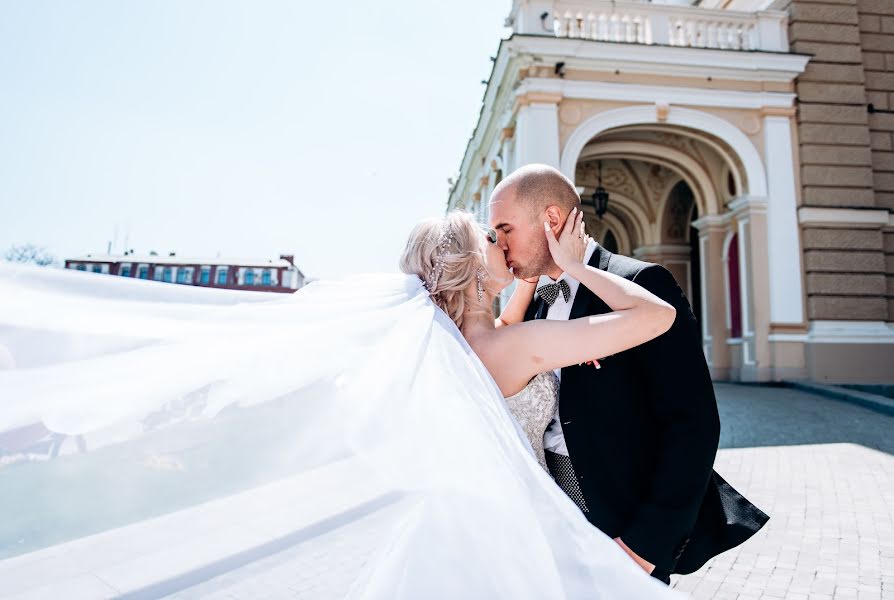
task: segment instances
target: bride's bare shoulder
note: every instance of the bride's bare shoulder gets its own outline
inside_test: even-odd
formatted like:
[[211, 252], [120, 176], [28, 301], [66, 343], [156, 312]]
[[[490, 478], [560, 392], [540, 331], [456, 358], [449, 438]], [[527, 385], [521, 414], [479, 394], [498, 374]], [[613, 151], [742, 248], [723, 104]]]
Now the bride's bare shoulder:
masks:
[[536, 371], [535, 364], [536, 359], [529, 350], [529, 346], [525, 341], [531, 333], [533, 323], [522, 323], [503, 327], [481, 334], [466, 340], [488, 370], [506, 397], [515, 394], [524, 387]]

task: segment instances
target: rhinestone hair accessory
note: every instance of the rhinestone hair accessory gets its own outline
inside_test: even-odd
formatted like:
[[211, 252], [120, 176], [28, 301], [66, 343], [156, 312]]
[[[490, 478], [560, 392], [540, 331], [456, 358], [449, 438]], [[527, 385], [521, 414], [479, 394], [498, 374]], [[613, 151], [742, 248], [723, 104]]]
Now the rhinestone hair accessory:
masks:
[[435, 261], [433, 266], [425, 283], [426, 288], [432, 293], [443, 274], [445, 267], [445, 262], [444, 258], [450, 246], [455, 240], [454, 234], [451, 226], [447, 224], [438, 242], [435, 255]]

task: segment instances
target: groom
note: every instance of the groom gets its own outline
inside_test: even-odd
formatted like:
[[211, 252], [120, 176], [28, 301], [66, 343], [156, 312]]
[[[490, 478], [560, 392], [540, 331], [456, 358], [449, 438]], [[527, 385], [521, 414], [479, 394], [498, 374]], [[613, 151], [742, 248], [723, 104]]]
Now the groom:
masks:
[[[667, 333], [638, 347], [598, 360], [598, 364], [561, 368], [559, 408], [544, 437], [547, 462], [556, 481], [581, 508], [589, 521], [616, 541], [639, 565], [656, 578], [668, 584], [670, 573], [692, 573], [710, 558], [743, 542], [763, 526], [768, 517], [729, 486], [712, 468], [719, 440], [719, 419], [711, 380], [703, 353], [699, 329], [686, 297], [668, 271], [660, 266], [613, 254], [591, 241], [583, 260], [589, 265], [635, 281], [676, 308], [676, 321]], [[611, 312], [608, 306], [586, 288], [565, 275], [553, 262], [542, 227], [545, 220], [558, 236], [570, 211], [581, 203], [573, 184], [557, 170], [544, 165], [528, 165], [512, 173], [495, 188], [490, 201], [490, 221], [516, 278], [544, 277], [525, 318], [568, 319]]]

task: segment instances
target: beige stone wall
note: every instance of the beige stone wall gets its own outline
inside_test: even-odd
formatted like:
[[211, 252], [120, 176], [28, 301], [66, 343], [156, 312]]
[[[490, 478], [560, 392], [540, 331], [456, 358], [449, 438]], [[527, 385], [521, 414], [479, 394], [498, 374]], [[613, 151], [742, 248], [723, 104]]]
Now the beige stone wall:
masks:
[[[876, 206], [894, 211], [894, 0], [858, 0], [860, 19], [861, 41], [867, 100], [878, 111], [869, 115]], [[885, 254], [887, 321], [894, 321], [894, 231], [884, 233], [883, 245]]]
[[[894, 0], [780, 0], [773, 7], [790, 12], [789, 32], [792, 51], [814, 55], [797, 84], [799, 149], [803, 206], [865, 209], [894, 208], [894, 114], [868, 113], [867, 103], [872, 102], [878, 109], [894, 108]], [[827, 228], [804, 228], [803, 238], [808, 318], [816, 320], [894, 320], [891, 296], [893, 276], [890, 245], [882, 231], [839, 226]]]
[[[857, 0], [866, 94], [867, 103], [882, 111], [894, 109], [894, 3], [890, 0]], [[876, 206], [894, 210], [894, 113], [877, 112], [868, 115], [872, 152]]]

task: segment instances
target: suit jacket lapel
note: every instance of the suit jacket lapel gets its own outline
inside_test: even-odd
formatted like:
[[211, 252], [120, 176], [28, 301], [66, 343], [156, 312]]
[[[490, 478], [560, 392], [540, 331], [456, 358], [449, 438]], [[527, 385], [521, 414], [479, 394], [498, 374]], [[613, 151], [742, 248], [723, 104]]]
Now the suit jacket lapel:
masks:
[[[578, 287], [568, 320], [582, 317], [588, 314], [589, 307], [591, 302], [595, 303], [596, 310], [589, 313], [590, 314], [602, 314], [610, 311], [610, 308], [596, 296], [585, 286], [581, 283]], [[606, 271], [610, 263], [611, 253], [597, 244], [594, 253], [587, 265]]]
[[545, 319], [547, 315], [548, 305], [538, 295], [536, 299], [538, 303], [537, 309], [535, 315], [534, 319]]

